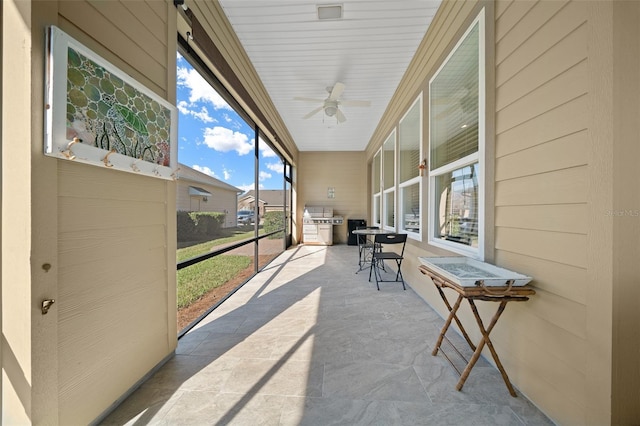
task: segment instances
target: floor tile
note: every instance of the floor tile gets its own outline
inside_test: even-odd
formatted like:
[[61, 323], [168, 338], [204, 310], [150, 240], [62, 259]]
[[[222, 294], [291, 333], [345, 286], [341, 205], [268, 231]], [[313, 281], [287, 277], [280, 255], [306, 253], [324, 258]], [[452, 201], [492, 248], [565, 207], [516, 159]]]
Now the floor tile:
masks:
[[[357, 272], [357, 247], [337, 244], [331, 247], [301, 246], [288, 250], [247, 283], [180, 339], [175, 356], [117, 407], [102, 423], [108, 425], [434, 425], [552, 425], [551, 421], [521, 394], [516, 399], [510, 396], [499, 372], [485, 358], [480, 358], [460, 391], [455, 390], [460, 377], [440, 352], [434, 357], [431, 352], [445, 321], [408, 286], [404, 291], [399, 283], [382, 283], [380, 292], [368, 278], [368, 271]], [[452, 330], [446, 335], [468, 360], [472, 352], [462, 337]]]

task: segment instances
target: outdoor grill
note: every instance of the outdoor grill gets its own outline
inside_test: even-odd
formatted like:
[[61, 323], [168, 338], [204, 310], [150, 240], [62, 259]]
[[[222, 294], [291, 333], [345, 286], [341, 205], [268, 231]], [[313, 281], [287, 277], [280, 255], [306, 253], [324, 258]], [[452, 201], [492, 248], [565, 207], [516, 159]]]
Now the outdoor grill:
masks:
[[343, 224], [343, 218], [340, 216], [334, 216], [333, 208], [329, 207], [315, 206], [305, 206], [303, 218], [303, 243], [315, 245], [333, 245], [333, 226]]

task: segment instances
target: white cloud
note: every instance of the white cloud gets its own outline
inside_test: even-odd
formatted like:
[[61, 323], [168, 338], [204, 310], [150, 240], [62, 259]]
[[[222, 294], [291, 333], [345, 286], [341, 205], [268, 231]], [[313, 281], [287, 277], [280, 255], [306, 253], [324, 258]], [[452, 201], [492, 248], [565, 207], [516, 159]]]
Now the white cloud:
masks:
[[227, 103], [213, 88], [195, 69], [189, 69], [185, 67], [177, 67], [177, 84], [180, 86], [184, 86], [190, 90], [189, 99], [189, 103], [192, 104], [199, 101], [211, 103], [215, 109], [224, 109], [233, 110]]
[[259, 147], [263, 157], [266, 158], [273, 157], [277, 157], [276, 153], [275, 153], [269, 145], [260, 138], [260, 143]]
[[210, 116], [206, 107], [202, 106], [201, 110], [199, 112], [193, 111], [191, 111], [191, 114], [196, 118], [206, 123], [214, 122], [215, 120]]
[[276, 163], [267, 163], [266, 166], [268, 169], [277, 173], [282, 174], [284, 173], [284, 163], [280, 162]]
[[223, 168], [223, 172], [224, 178], [225, 180], [229, 180], [231, 177], [232, 176], [231, 171], [225, 168]]
[[193, 169], [206, 174], [212, 177], [219, 179], [219, 178], [220, 177], [216, 176], [215, 172], [210, 169], [209, 167], [205, 166], [200, 166], [195, 164], [191, 166]]
[[216, 121], [210, 116], [208, 111], [206, 107], [204, 106], [201, 107], [200, 111], [193, 110], [189, 108], [190, 105], [185, 101], [181, 101], [176, 105], [179, 112], [185, 115], [190, 115], [201, 121], [205, 123], [210, 123]]
[[259, 180], [262, 181], [263, 181], [272, 177], [273, 176], [269, 173], [264, 171], [260, 171], [259, 174]]
[[252, 190], [256, 187], [255, 186], [252, 182], [252, 184], [244, 185], [236, 185], [236, 187], [244, 191], [245, 192], [251, 190]]
[[209, 147], [217, 151], [224, 152], [235, 151], [240, 155], [245, 155], [253, 151], [253, 143], [249, 143], [249, 138], [245, 134], [238, 132], [234, 132], [233, 130], [218, 126], [211, 128], [204, 128], [204, 143]]

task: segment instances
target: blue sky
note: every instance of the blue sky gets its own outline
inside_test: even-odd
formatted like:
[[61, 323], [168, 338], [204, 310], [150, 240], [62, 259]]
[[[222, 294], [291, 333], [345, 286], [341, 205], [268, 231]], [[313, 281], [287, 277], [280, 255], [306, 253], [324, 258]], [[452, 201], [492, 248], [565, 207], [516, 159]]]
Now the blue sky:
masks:
[[[179, 53], [177, 59], [177, 95], [178, 119], [178, 158], [179, 162], [243, 190], [255, 189], [254, 178], [254, 132], [223, 99]], [[277, 155], [264, 143], [260, 143], [260, 170], [259, 189], [283, 189], [283, 164]]]

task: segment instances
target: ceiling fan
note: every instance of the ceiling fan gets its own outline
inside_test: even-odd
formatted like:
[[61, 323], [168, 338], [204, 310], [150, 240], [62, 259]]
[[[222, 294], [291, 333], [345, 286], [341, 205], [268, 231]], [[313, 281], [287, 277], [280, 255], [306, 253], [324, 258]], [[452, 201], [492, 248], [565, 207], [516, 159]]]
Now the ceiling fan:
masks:
[[339, 108], [340, 105], [359, 107], [366, 107], [370, 106], [370, 101], [346, 100], [341, 100], [340, 98], [346, 86], [340, 82], [336, 82], [333, 87], [327, 87], [326, 89], [329, 95], [326, 99], [320, 99], [301, 97], [294, 97], [294, 100], [298, 100], [308, 102], [321, 103], [323, 104], [308, 113], [302, 118], [305, 119], [309, 118], [323, 110], [326, 116], [331, 117], [335, 116], [339, 124], [346, 121], [346, 117]]

